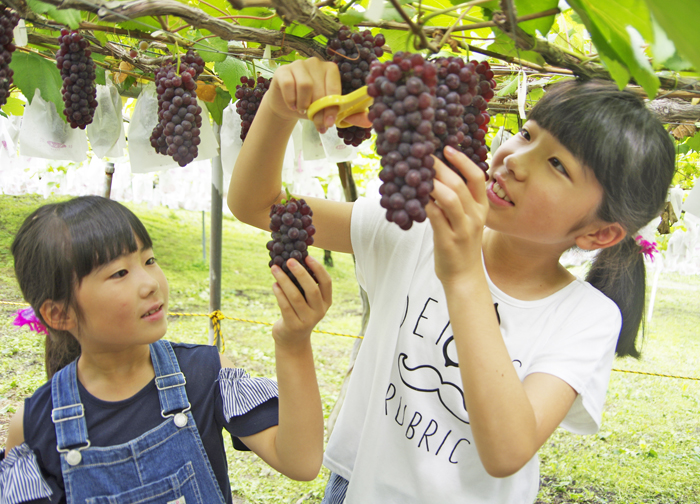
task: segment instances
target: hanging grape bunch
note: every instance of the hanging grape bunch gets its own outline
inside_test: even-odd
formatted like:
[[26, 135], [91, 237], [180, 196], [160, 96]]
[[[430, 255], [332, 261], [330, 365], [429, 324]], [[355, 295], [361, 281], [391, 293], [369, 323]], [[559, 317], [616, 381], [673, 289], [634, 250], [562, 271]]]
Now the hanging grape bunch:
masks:
[[436, 60], [438, 83], [436, 90], [436, 109], [433, 129], [435, 136], [439, 141], [436, 145], [436, 156], [446, 164], [450, 166], [444, 157], [443, 148], [448, 145], [462, 152], [473, 161], [485, 172], [489, 169], [486, 160], [488, 151], [484, 140], [490, 118], [485, 111], [487, 102], [493, 97], [493, 73], [486, 63], [470, 62], [466, 63], [459, 57], [443, 57]]
[[9, 89], [13, 81], [13, 71], [9, 66], [15, 47], [13, 43], [13, 31], [20, 19], [18, 15], [8, 9], [4, 6], [0, 5], [0, 107], [5, 104], [10, 94]]
[[201, 142], [200, 129], [202, 122], [201, 113], [203, 109], [197, 104], [196, 81], [204, 67], [204, 60], [191, 49], [180, 59], [179, 73], [172, 62], [167, 63], [158, 70], [155, 76], [159, 110], [158, 115], [159, 122], [155, 127], [150, 138], [151, 144], [158, 153], [170, 156], [181, 166], [187, 165], [198, 156], [198, 146]]
[[88, 42], [77, 32], [63, 28], [59, 37], [59, 48], [56, 54], [56, 63], [60, 71], [63, 82], [62, 92], [64, 104], [64, 114], [71, 127], [83, 129], [92, 122], [97, 105], [95, 81], [95, 64], [92, 59]]
[[380, 188], [381, 204], [387, 210], [386, 219], [408, 230], [414, 221], [421, 222], [427, 217], [424, 208], [429, 201], [429, 195], [433, 188], [433, 178], [435, 174], [433, 154], [437, 144], [433, 131], [435, 108], [434, 90], [437, 83], [437, 69], [433, 64], [424, 60], [423, 55], [397, 52], [391, 61], [381, 63], [377, 61], [372, 64], [367, 81], [369, 95], [375, 98], [369, 112], [369, 118], [377, 135], [376, 151], [380, 156], [382, 169], [379, 176], [383, 183]]
[[304, 292], [301, 286], [289, 269], [286, 263], [288, 259], [296, 259], [309, 273], [315, 279], [314, 275], [306, 264], [305, 259], [308, 255], [307, 247], [314, 243], [315, 228], [312, 223], [313, 212], [304, 199], [296, 199], [292, 197], [279, 204], [272, 205], [270, 215], [271, 240], [267, 242], [267, 247], [270, 257], [269, 266], [277, 265], [281, 267], [303, 294]]
[[[365, 85], [365, 80], [368, 75], [371, 63], [383, 55], [384, 35], [380, 34], [374, 37], [369, 29], [359, 33], [352, 33], [348, 27], [342, 26], [335, 38], [328, 40], [326, 52], [330, 59], [338, 65], [341, 74], [342, 94], [346, 95]], [[365, 128], [354, 126], [337, 129], [338, 136], [343, 139], [345, 144], [357, 146], [363, 141], [371, 137], [371, 128]]]
[[264, 95], [270, 87], [271, 80], [258, 75], [257, 80], [254, 77], [241, 76], [241, 84], [236, 86], [235, 98], [239, 101], [236, 102], [236, 110], [241, 118], [241, 133], [240, 138], [244, 141]]
[[490, 120], [490, 116], [486, 111], [489, 101], [494, 97], [496, 84], [493, 73], [488, 62], [471, 61], [463, 67], [471, 71], [470, 84], [470, 92], [473, 101], [465, 106], [463, 119], [465, 136], [464, 141], [459, 145], [462, 152], [469, 157], [486, 173], [489, 167], [486, 162], [488, 149], [485, 143], [485, 138]]

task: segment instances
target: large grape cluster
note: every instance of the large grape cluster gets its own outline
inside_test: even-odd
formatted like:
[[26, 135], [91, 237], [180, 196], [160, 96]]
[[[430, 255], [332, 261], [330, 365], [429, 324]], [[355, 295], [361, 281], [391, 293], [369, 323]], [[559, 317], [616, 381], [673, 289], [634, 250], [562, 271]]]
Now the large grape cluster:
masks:
[[88, 42], [77, 32], [63, 28], [59, 37], [59, 48], [56, 54], [56, 63], [60, 71], [63, 82], [62, 92], [64, 104], [64, 114], [71, 127], [83, 129], [92, 122], [97, 105], [95, 81], [95, 64], [92, 59]]
[[433, 131], [436, 101], [434, 96], [437, 72], [435, 65], [425, 60], [422, 55], [397, 52], [389, 62], [373, 62], [367, 81], [368, 94], [375, 98], [369, 112], [369, 117], [377, 134], [376, 151], [381, 157], [382, 169], [379, 176], [383, 183], [380, 187], [381, 205], [387, 210], [386, 219], [408, 230], [414, 221], [421, 222], [427, 217], [424, 208], [429, 201], [429, 194], [433, 188], [433, 178], [435, 174], [433, 154], [437, 144]]
[[240, 138], [244, 141], [264, 95], [271, 85], [271, 79], [259, 75], [256, 80], [254, 77], [241, 76], [241, 84], [236, 86], [235, 98], [237, 98], [236, 106], [236, 110], [241, 118], [241, 133]]
[[315, 228], [312, 223], [313, 211], [304, 199], [296, 199], [292, 197], [283, 203], [272, 205], [270, 212], [270, 218], [271, 240], [267, 242], [267, 247], [270, 257], [269, 266], [277, 265], [282, 268], [303, 294], [303, 289], [286, 264], [288, 259], [295, 259], [315, 278], [313, 274], [306, 264], [305, 259], [308, 255], [307, 247], [314, 243]]
[[203, 109], [197, 104], [196, 81], [204, 67], [204, 60], [190, 49], [181, 59], [179, 69], [170, 61], [157, 71], [155, 76], [158, 99], [158, 114], [159, 122], [155, 127], [150, 138], [151, 144], [158, 153], [170, 156], [181, 166], [185, 166], [197, 157], [200, 141], [200, 129], [202, 122], [201, 113]]
[[12, 57], [12, 53], [15, 49], [13, 42], [13, 31], [20, 19], [18, 15], [4, 6], [0, 5], [0, 107], [6, 103], [7, 98], [10, 94], [9, 89], [13, 81], [13, 71], [9, 66]]
[[[343, 95], [348, 94], [365, 85], [365, 80], [369, 73], [370, 65], [376, 60], [383, 55], [383, 47], [385, 43], [385, 37], [381, 33], [374, 37], [370, 30], [352, 33], [348, 27], [342, 26], [334, 39], [329, 39], [326, 48], [326, 52], [331, 61], [335, 62], [338, 66], [341, 74], [342, 90]], [[363, 141], [371, 137], [371, 128], [365, 128], [354, 126], [338, 129], [338, 136], [343, 139], [345, 144], [357, 146]]]

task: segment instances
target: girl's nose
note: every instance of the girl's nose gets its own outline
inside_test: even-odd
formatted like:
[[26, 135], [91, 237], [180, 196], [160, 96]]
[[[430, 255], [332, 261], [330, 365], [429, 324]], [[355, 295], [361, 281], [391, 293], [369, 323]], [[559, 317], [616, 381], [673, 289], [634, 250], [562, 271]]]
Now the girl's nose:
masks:
[[517, 152], [513, 152], [505, 157], [504, 161], [504, 165], [509, 173], [517, 180], [522, 181], [526, 176], [526, 163], [524, 158], [522, 154]]
[[160, 289], [160, 285], [157, 279], [146, 271], [144, 271], [142, 281], [140, 288], [141, 295], [145, 298], [156, 292]]

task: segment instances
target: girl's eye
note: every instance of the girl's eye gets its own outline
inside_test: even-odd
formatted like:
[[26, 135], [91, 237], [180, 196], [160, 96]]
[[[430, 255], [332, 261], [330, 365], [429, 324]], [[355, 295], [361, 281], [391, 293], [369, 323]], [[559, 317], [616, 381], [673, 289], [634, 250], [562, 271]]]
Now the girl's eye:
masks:
[[146, 262], [146, 265], [152, 265], [156, 263], [157, 261], [158, 260], [154, 257], [150, 257]]
[[530, 134], [528, 130], [524, 128], [523, 127], [520, 131], [520, 133], [525, 139], [529, 141], [531, 139]]
[[564, 166], [558, 159], [559, 158], [550, 158], [550, 162], [555, 169], [568, 177], [568, 174], [565, 167]]
[[111, 278], [121, 278], [127, 275], [128, 273], [129, 272], [125, 269], [122, 269], [112, 275]]

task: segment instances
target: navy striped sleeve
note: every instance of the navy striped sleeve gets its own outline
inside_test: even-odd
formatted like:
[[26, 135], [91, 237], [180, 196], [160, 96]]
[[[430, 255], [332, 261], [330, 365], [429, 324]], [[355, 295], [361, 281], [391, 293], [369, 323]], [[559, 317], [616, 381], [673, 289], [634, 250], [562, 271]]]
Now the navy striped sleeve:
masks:
[[235, 368], [221, 368], [218, 379], [223, 403], [224, 416], [227, 423], [235, 416], [241, 416], [269, 400], [278, 397], [278, 387], [276, 382], [267, 378], [251, 378], [243, 369]]
[[42, 475], [35, 454], [25, 442], [11, 450], [4, 458], [0, 456], [0, 504], [17, 504], [46, 498], [51, 496], [52, 492]]

